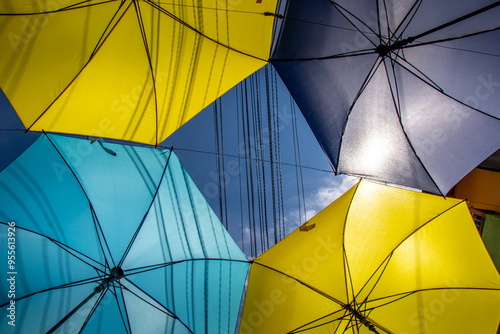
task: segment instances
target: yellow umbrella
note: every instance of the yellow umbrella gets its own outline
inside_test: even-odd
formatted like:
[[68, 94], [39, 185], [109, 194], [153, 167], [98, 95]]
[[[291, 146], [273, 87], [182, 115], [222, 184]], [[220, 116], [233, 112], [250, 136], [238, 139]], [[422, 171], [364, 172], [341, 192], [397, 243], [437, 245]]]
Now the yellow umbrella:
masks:
[[213, 101], [243, 79], [264, 65], [269, 56], [277, 0], [263, 1], [176, 0], [170, 1], [136, 0], [9, 0], [0, 2], [0, 86], [17, 112], [26, 128], [35, 131], [41, 130], [116, 138], [152, 144], [157, 144]]
[[440, 333], [495, 333], [500, 320], [500, 278], [476, 231], [465, 202], [383, 185], [362, 181], [276, 245], [254, 260], [250, 272], [247, 292], [240, 325], [240, 333], [371, 333], [425, 334]]

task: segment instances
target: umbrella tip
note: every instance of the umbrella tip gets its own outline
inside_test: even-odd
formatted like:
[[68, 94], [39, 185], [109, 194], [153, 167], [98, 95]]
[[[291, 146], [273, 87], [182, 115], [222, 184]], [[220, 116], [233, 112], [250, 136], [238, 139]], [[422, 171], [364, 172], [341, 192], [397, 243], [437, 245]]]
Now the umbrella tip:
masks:
[[299, 229], [300, 231], [307, 232], [315, 228], [316, 224], [314, 223], [305, 222], [305, 223], [300, 226]]

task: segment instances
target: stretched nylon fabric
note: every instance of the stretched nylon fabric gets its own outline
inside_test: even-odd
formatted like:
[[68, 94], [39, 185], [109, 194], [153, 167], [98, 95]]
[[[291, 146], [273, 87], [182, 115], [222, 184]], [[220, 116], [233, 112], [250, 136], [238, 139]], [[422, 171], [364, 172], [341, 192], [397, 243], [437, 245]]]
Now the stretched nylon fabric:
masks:
[[305, 224], [255, 260], [251, 269], [240, 329], [240, 333], [284, 333], [301, 331], [313, 333], [343, 332], [355, 324], [362, 333], [370, 333], [344, 306], [349, 304], [372, 322], [394, 333], [441, 333], [495, 332], [500, 320], [500, 279], [476, 230], [465, 203], [457, 200], [362, 181]]
[[[221, 333], [233, 333], [249, 265], [246, 258], [220, 222], [175, 155], [169, 150], [97, 142], [54, 135], [43, 135], [0, 175], [0, 197], [6, 205], [0, 211], [1, 244], [7, 244], [8, 222], [16, 222], [16, 267], [19, 273], [16, 283], [16, 304], [23, 317], [21, 333], [46, 332], [93, 291], [114, 266], [121, 266], [126, 276], [112, 284], [103, 296], [95, 295], [55, 332], [70, 332], [85, 325], [84, 333], [112, 331], [124, 333], [144, 329], [143, 319], [138, 322], [137, 314], [157, 314], [152, 332], [188, 333], [197, 330]], [[8, 299], [6, 294], [0, 298], [2, 317], [6, 316]], [[12, 328], [2, 321], [2, 332], [9, 332]], [[127, 314], [133, 309], [138, 312], [128, 320]], [[4, 271], [1, 282], [6, 282], [7, 275]], [[95, 304], [95, 312], [88, 316]]]
[[[61, 179], [75, 179], [74, 173], [89, 198], [101, 226], [107, 242], [111, 250], [111, 254], [116, 263], [120, 260], [128, 244], [125, 240], [131, 239], [148, 209], [155, 193], [170, 155], [170, 150], [154, 150], [150, 148], [126, 146], [117, 144], [102, 143], [104, 147], [117, 155], [115, 156], [105, 151], [98, 142], [90, 143], [90, 141], [59, 136], [50, 136], [51, 140], [64, 158], [66, 163], [53, 166]], [[66, 162], [71, 169], [67, 168]]]
[[149, 332], [156, 333], [180, 333], [178, 334], [190, 333], [189, 329], [188, 329], [170, 316], [171, 313], [163, 306], [130, 283], [124, 281], [123, 285], [127, 288], [122, 291], [125, 303], [126, 303], [130, 321], [131, 331], [135, 333], [145, 333]]
[[264, 65], [269, 56], [274, 18], [263, 13], [275, 11], [276, 1], [231, 3], [207, 1], [192, 3], [181, 1], [165, 4], [152, 1], [98, 1], [90, 3], [68, 4], [60, 12], [51, 1], [25, 2], [11, 1], [0, 5], [0, 21], [4, 27], [0, 36], [0, 43], [4, 51], [0, 57], [0, 85], [25, 125], [32, 130], [44, 130], [124, 139], [153, 144], [159, 143], [206, 106], [243, 79]]
[[[490, 4], [495, 1], [459, 2], [440, 1], [430, 3], [420, 2], [412, 10], [413, 0], [393, 3], [377, 2], [367, 1], [362, 2], [315, 0], [314, 1], [289, 1], [278, 45], [272, 56], [272, 62], [298, 104], [312, 130], [336, 171], [444, 194], [471, 170], [500, 147], [499, 81], [500, 77], [498, 62], [500, 50], [497, 42], [500, 12], [499, 7], [419, 38], [403, 49], [392, 52], [383, 59], [375, 50], [379, 44], [393, 44], [397, 37], [405, 38], [418, 35]], [[484, 31], [488, 32], [453, 40], [444, 40]], [[427, 45], [417, 44], [435, 42]]]

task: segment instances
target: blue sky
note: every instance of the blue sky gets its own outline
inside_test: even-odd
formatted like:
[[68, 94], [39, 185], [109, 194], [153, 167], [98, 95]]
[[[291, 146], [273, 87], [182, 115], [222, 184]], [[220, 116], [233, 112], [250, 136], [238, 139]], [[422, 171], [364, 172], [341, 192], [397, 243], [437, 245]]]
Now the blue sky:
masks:
[[[275, 206], [273, 211], [273, 196], [272, 192], [267, 100], [265, 96], [265, 85], [264, 68], [247, 80], [247, 86], [262, 87], [260, 94], [249, 94], [245, 97], [255, 99], [254, 106], [249, 113], [250, 118], [257, 109], [261, 115], [262, 151], [259, 144], [256, 151], [255, 136], [260, 137], [259, 127], [250, 121], [250, 149], [253, 158], [258, 150], [262, 155], [260, 161], [252, 160], [253, 176], [246, 172], [250, 166], [244, 156], [248, 154], [248, 140], [243, 142], [242, 111], [242, 104], [236, 100], [237, 89], [241, 102], [243, 83], [229, 91], [217, 101], [218, 108], [222, 108], [222, 123], [218, 112], [219, 148], [224, 144], [225, 195], [222, 187], [222, 198], [219, 197], [219, 183], [223, 184], [223, 173], [218, 176], [214, 120], [214, 104], [207, 107], [163, 142], [161, 146], [172, 146], [193, 179], [217, 215], [221, 216], [220, 204], [222, 203], [224, 220], [229, 227], [229, 232], [248, 256], [255, 256], [274, 244], [274, 235], [275, 217], [282, 216], [279, 220], [284, 222], [285, 228], [281, 235], [287, 234], [311, 217], [352, 186], [358, 180], [344, 175], [335, 176], [326, 158], [301, 114], [298, 108], [293, 109], [291, 100], [286, 88], [276, 75], [278, 106], [271, 106], [271, 116], [275, 126], [272, 130], [273, 160], [277, 158], [276, 130], [279, 132], [279, 149], [281, 165], [275, 164], [275, 204], [283, 203], [281, 207]], [[8, 130], [23, 129], [22, 124], [3, 93], [0, 97], [0, 144], [1, 155], [0, 168], [4, 168], [36, 138], [36, 134]], [[256, 248], [251, 250], [251, 232], [249, 211], [254, 213], [255, 224]], [[254, 210], [249, 209], [249, 193], [250, 185], [253, 185]], [[277, 172], [281, 166], [281, 190], [278, 186]], [[267, 219], [267, 236], [259, 227], [261, 222], [263, 227]], [[280, 189], [282, 194], [282, 202], [276, 200]], [[299, 163], [299, 151], [301, 169], [294, 166]], [[298, 142], [294, 146], [294, 132]], [[219, 170], [222, 171], [222, 158]]]

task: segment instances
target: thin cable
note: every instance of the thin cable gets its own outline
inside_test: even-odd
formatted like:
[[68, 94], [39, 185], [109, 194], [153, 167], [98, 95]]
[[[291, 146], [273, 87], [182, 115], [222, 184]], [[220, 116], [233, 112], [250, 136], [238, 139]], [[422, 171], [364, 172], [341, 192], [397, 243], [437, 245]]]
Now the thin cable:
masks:
[[[267, 110], [268, 134], [270, 158], [271, 162], [273, 159], [273, 129], [271, 109], [271, 97], [270, 86], [269, 67], [266, 66], [265, 71], [266, 92]], [[278, 243], [277, 232], [277, 224], [276, 204], [275, 181], [275, 173], [273, 164], [271, 164], [270, 167], [271, 180], [272, 198], [272, 208], [273, 216], [272, 216], [274, 240], [274, 244]]]
[[224, 209], [224, 216], [225, 226], [228, 231], [229, 231], [227, 206], [227, 192], [225, 164], [224, 147], [224, 139], [223, 132], [224, 134], [223, 125], [223, 119], [222, 104], [222, 100], [219, 106], [220, 129], [221, 147], [222, 169], [222, 176], [223, 184], [222, 182]]
[[255, 74], [250, 77], [251, 96], [252, 106], [252, 114], [253, 124], [252, 128], [253, 130], [253, 139], [255, 154], [259, 161], [255, 161], [257, 192], [257, 196], [259, 223], [260, 249], [261, 251], [264, 247], [263, 224], [264, 220], [262, 206], [263, 208], [262, 199], [261, 170], [259, 162], [261, 157], [260, 153], [259, 136], [257, 132], [258, 130], [258, 110], [257, 103], [258, 93], [255, 92], [256, 86], [255, 81]]
[[222, 223], [224, 220], [222, 199], [221, 178], [220, 153], [219, 132], [218, 121], [217, 104], [217, 100], [215, 100], [212, 105], [213, 109], [214, 136], [216, 155], [216, 160], [217, 182], [218, 197], [219, 207], [219, 217]]
[[252, 157], [252, 153], [250, 143], [250, 124], [249, 110], [248, 95], [248, 91], [247, 78], [244, 81], [245, 90], [244, 88], [245, 102], [246, 130], [246, 137], [243, 141], [247, 143], [247, 151], [248, 157], [246, 166], [247, 170], [247, 196], [249, 203], [249, 219], [251, 239], [252, 251], [251, 255], [255, 258], [257, 250], [256, 251], [257, 245], [255, 231], [255, 205], [254, 198], [253, 179], [252, 162], [251, 164]]
[[[299, 141], [296, 114], [295, 105], [292, 100], [292, 98], [290, 95], [290, 102], [292, 114], [292, 130], [294, 142], [294, 152], [296, 157], [296, 161], [297, 165], [301, 164], [300, 148]], [[304, 222], [307, 220], [304, 189], [302, 168], [296, 168], [298, 196], [300, 196], [300, 194], [299, 188], [301, 188], [301, 194], [303, 206], [304, 214]], [[299, 225], [301, 220], [300, 213], [300, 197], [299, 198]], [[300, 187], [298, 186], [300, 181]]]
[[279, 192], [280, 204], [281, 210], [280, 209], [281, 226], [282, 224], [281, 231], [281, 235], [280, 239], [284, 238], [286, 234], [285, 227], [284, 199], [283, 191], [282, 178], [282, 167], [281, 156], [280, 135], [281, 127], [280, 129], [279, 108], [279, 99], [277, 79], [275, 71], [270, 72], [274, 75], [274, 87], [276, 99], [275, 100], [277, 113], [276, 114], [275, 125], [276, 129], [275, 133], [276, 137], [277, 157], [278, 165], [278, 176]]
[[236, 108], [237, 130], [237, 141], [238, 163], [238, 170], [239, 190], [240, 212], [240, 218], [241, 240], [241, 247], [244, 254], [245, 252], [244, 233], [243, 210], [242, 182], [241, 154], [240, 143], [240, 114], [239, 116], [240, 111], [239, 105], [238, 86], [235, 90], [236, 100]]
[[[263, 235], [263, 251], [269, 249], [269, 242], [268, 213], [267, 206], [266, 173], [264, 163], [260, 161], [261, 174], [261, 178], [260, 183], [262, 191], [261, 190], [262, 198], [262, 209], [263, 225], [265, 232]], [[261, 109], [261, 102], [260, 97], [262, 96], [260, 87], [262, 80], [259, 71], [256, 74], [255, 87], [256, 85], [256, 99], [258, 126], [257, 131], [259, 138], [259, 146], [261, 159], [265, 158], [265, 149], [263, 144], [264, 140], [263, 133], [263, 115], [264, 113]]]

